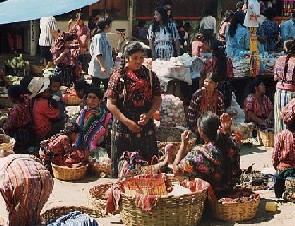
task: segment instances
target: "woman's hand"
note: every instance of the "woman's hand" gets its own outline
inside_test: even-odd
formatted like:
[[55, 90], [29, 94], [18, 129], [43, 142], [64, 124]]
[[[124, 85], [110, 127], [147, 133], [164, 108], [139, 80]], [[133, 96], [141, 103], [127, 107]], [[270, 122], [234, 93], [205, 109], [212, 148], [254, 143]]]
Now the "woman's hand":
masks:
[[130, 131], [134, 132], [132, 133], [137, 133], [141, 132], [142, 128], [135, 122], [131, 120], [128, 120], [128, 123], [126, 125]]
[[189, 136], [191, 135], [191, 131], [189, 130], [185, 130], [181, 135], [182, 144], [186, 146], [188, 145], [189, 141]]
[[228, 113], [224, 113], [220, 116], [221, 128], [221, 129], [225, 131], [226, 132], [230, 130], [232, 125], [232, 119], [229, 115]]
[[140, 115], [140, 120], [138, 121], [138, 125], [143, 126], [145, 126], [149, 120], [150, 118], [147, 113], [144, 113]]

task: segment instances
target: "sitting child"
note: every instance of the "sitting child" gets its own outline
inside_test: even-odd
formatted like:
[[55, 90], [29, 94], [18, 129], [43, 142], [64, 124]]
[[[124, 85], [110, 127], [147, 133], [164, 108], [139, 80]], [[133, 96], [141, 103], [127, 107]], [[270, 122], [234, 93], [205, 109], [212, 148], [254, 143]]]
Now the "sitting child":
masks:
[[32, 93], [30, 97], [35, 98], [33, 106], [33, 110], [34, 130], [38, 139], [42, 140], [46, 139], [54, 134], [58, 133], [63, 127], [64, 123], [60, 116], [60, 109], [57, 102], [52, 100], [52, 95], [50, 89], [50, 82], [48, 78], [33, 78], [28, 87], [29, 91]]
[[84, 165], [88, 162], [89, 152], [88, 150], [83, 149], [83, 147], [77, 147], [76, 144], [77, 137], [79, 136], [80, 130], [79, 126], [75, 123], [66, 123], [65, 127], [63, 132], [53, 136], [48, 139], [41, 142], [41, 148], [39, 152], [40, 157], [47, 168], [51, 170], [50, 163], [52, 163], [61, 166], [76, 167], [80, 167], [78, 166]]
[[112, 118], [112, 114], [107, 110], [105, 104], [102, 103], [104, 93], [97, 87], [92, 87], [87, 90], [86, 94], [87, 102], [87, 107], [82, 110], [79, 117], [78, 116], [77, 122], [80, 127], [82, 131], [78, 140], [78, 143], [85, 143], [89, 151], [97, 150], [99, 145], [103, 142], [105, 138], [108, 134], [108, 126], [110, 123]]
[[27, 150], [32, 143], [31, 140], [32, 132], [32, 120], [30, 112], [30, 101], [28, 95], [24, 95], [24, 88], [20, 85], [11, 85], [8, 90], [8, 97], [13, 102], [13, 106], [9, 112], [8, 117], [5, 121], [3, 125], [0, 125], [4, 130], [6, 134], [14, 138], [16, 142], [14, 148], [14, 152], [18, 154], [22, 153], [26, 153]]
[[181, 137], [182, 140], [181, 145], [173, 164], [173, 171], [175, 175], [183, 173], [191, 177], [197, 177], [209, 182], [217, 194], [220, 194], [225, 191], [232, 188], [235, 183], [235, 179], [239, 178], [241, 172], [239, 163], [240, 163], [239, 149], [235, 142], [229, 136], [231, 132], [230, 129], [232, 123], [230, 118], [227, 114], [223, 114], [220, 118], [215, 114], [211, 112], [205, 112], [198, 120], [198, 128], [201, 138], [205, 141], [205, 145], [198, 145], [192, 148], [192, 150], [188, 150], [188, 144], [190, 131], [184, 131]]
[[273, 161], [273, 165], [277, 172], [276, 180], [274, 185], [274, 189], [276, 198], [281, 198], [284, 191], [285, 178], [290, 177], [295, 177], [295, 118], [295, 99], [293, 99], [282, 109], [281, 116], [287, 128], [276, 135], [275, 144], [274, 150], [272, 155]]

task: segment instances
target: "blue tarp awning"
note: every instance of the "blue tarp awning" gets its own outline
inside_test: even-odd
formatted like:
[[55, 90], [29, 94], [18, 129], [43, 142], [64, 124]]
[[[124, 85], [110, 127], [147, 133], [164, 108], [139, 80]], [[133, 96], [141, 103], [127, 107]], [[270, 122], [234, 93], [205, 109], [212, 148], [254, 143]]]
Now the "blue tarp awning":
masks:
[[42, 17], [53, 16], [58, 15], [69, 12], [73, 10], [81, 8], [87, 5], [90, 5], [94, 3], [99, 2], [99, 0], [7, 0], [7, 1], [0, 3], [0, 24], [5, 24], [13, 22], [18, 22], [38, 19]]

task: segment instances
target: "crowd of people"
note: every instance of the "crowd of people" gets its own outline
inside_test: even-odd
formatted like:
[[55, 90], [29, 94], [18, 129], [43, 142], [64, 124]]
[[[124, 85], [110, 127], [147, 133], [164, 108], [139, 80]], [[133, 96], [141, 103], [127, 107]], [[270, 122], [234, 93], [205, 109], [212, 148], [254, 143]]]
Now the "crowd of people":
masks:
[[[120, 67], [113, 69], [112, 48], [106, 34], [112, 30], [112, 19], [108, 17], [100, 18], [93, 26], [91, 31], [84, 23], [83, 15], [78, 13], [74, 27], [69, 21], [69, 31], [59, 34], [54, 18], [42, 18], [40, 44], [45, 66], [55, 65], [54, 73], [50, 78], [40, 77], [25, 77], [19, 86], [8, 84], [8, 95], [13, 104], [7, 119], [0, 125], [7, 134], [15, 139], [14, 152], [19, 155], [12, 155], [0, 162], [0, 192], [7, 203], [9, 214], [9, 225], [33, 225], [40, 222], [40, 212], [52, 189], [51, 164], [73, 167], [79, 167], [87, 162], [90, 154], [101, 147], [106, 147], [105, 141], [110, 139], [111, 147], [108, 153], [111, 160], [111, 176], [115, 178], [122, 174], [118, 166], [125, 152], [138, 152], [142, 161], [150, 163], [153, 156], [159, 156], [155, 133], [154, 114], [160, 107], [162, 102], [160, 81], [156, 74], [143, 65], [146, 52], [142, 43], [133, 41], [124, 48]], [[200, 34], [196, 34], [196, 41], [192, 42], [193, 55], [198, 56], [207, 51], [212, 51], [212, 56], [207, 59], [200, 68], [200, 81], [192, 83], [196, 85], [189, 95], [187, 120], [189, 129], [184, 131], [181, 136], [181, 144], [172, 166], [174, 174], [184, 174], [190, 177], [199, 177], [210, 183], [218, 196], [232, 189], [241, 172], [239, 161], [239, 136], [231, 130], [232, 120], [230, 114], [226, 113], [226, 108], [231, 105], [231, 91], [228, 91], [229, 79], [233, 77], [232, 58], [240, 52], [249, 48], [249, 31], [244, 25], [244, 11], [227, 12], [217, 35], [216, 20], [208, 10], [200, 25]], [[286, 176], [295, 176], [294, 140], [295, 104], [294, 99], [295, 41], [294, 29], [285, 28], [294, 24], [295, 11], [291, 19], [282, 25], [281, 37], [285, 42], [286, 55], [277, 59], [274, 74], [277, 84], [274, 105], [266, 95], [266, 87], [261, 80], [254, 80], [251, 84], [251, 92], [244, 102], [245, 121], [255, 123], [257, 129], [263, 129], [274, 126], [277, 137], [273, 154], [273, 162], [278, 174], [274, 192], [278, 198], [282, 196]], [[157, 7], [154, 11], [154, 19], [148, 29], [144, 30], [144, 24], [140, 23], [136, 32], [141, 35], [146, 34], [153, 59], [167, 59], [180, 54], [180, 35], [171, 13], [171, 4], [168, 0], [163, 6]], [[266, 19], [257, 30], [261, 43], [267, 51], [276, 50], [279, 30], [273, 23], [273, 11], [268, 8], [265, 12]], [[74, 85], [77, 96], [81, 99], [81, 111], [75, 119], [69, 120], [60, 89], [61, 85], [68, 86]], [[198, 134], [198, 143], [190, 149], [188, 143], [191, 133]], [[164, 165], [169, 163], [171, 151], [167, 146], [165, 154]], [[83, 78], [83, 71], [92, 77], [92, 84], [87, 83]], [[39, 199], [34, 205], [33, 211], [27, 209], [32, 199]], [[18, 189], [25, 186], [25, 199], [20, 197]], [[0, 72], [3, 81], [8, 83], [4, 73]], [[20, 175], [13, 168], [26, 173]], [[24, 213], [23, 209], [32, 214]], [[31, 180], [24, 180], [25, 176]]]

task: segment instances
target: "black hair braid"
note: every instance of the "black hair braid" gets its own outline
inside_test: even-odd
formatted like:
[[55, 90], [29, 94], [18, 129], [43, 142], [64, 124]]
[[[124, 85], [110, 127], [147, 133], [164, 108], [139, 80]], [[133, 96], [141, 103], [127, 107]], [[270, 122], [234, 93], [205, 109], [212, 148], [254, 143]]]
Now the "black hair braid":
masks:
[[283, 81], [282, 82], [286, 81], [286, 76], [288, 69], [288, 63], [291, 56], [290, 52], [289, 54], [288, 52], [286, 59], [284, 69]]

